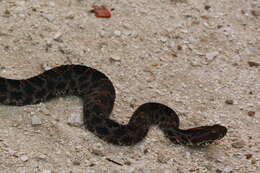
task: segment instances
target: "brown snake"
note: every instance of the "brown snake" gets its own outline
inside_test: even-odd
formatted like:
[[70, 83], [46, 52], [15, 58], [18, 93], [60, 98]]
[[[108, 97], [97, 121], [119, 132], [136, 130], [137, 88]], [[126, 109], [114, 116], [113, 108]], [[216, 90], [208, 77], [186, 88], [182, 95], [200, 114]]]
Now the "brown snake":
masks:
[[101, 72], [92, 68], [80, 65], [63, 65], [44, 72], [32, 78], [17, 80], [4, 78], [0, 77], [0, 103], [10, 105], [20, 106], [42, 102], [58, 96], [71, 95], [76, 95], [83, 99], [84, 119], [84, 126], [90, 131], [102, 139], [110, 143], [118, 145], [133, 145], [144, 139], [151, 125], [157, 125], [172, 142], [177, 144], [192, 145], [205, 145], [222, 138], [226, 135], [227, 128], [218, 124], [209, 126], [204, 126], [183, 130], [179, 128], [179, 119], [176, 113], [172, 109], [165, 105], [158, 103], [146, 103], [138, 107], [127, 124], [121, 124], [109, 118], [113, 108], [115, 97], [115, 89], [109, 78]]

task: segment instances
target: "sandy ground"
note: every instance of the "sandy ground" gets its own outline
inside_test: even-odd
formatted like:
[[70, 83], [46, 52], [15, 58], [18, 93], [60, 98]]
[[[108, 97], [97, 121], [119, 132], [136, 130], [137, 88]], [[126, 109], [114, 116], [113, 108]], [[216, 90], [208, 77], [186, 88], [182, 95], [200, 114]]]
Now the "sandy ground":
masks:
[[[111, 145], [99, 139], [82, 127], [82, 102], [76, 97], [58, 98], [46, 103], [21, 107], [0, 106], [0, 173], [90, 173], [94, 172], [157, 173], [189, 173], [257, 173], [260, 168], [260, 138], [259, 134], [260, 118], [260, 72], [259, 68], [260, 58], [260, 2], [256, 0], [231, 0], [227, 1], [191, 0], [106, 0], [55, 0], [0, 0], [0, 76], [18, 79], [30, 77], [50, 68], [63, 64], [83, 64], [99, 69], [110, 77], [117, 89], [117, 99], [112, 118], [122, 123], [126, 123], [135, 109], [142, 103], [153, 101], [164, 103], [175, 109], [181, 113], [181, 127], [186, 128], [209, 124], [219, 123], [228, 127], [228, 134], [224, 139], [202, 149], [198, 149], [171, 144], [157, 127], [152, 128], [144, 141], [132, 147], [120, 147]], [[90, 11], [93, 4], [103, 4], [112, 10], [112, 17], [108, 19], [97, 18]]]

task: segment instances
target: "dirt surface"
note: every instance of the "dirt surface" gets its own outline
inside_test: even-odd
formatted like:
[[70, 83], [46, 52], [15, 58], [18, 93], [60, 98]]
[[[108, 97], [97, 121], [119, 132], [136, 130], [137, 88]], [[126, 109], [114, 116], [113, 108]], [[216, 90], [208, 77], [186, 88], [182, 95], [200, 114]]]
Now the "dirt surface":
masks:
[[[206, 173], [257, 173], [260, 168], [260, 137], [259, 133], [260, 119], [260, 72], [259, 68], [260, 58], [260, 2], [256, 0], [231, 0], [227, 1], [191, 0], [106, 0], [95, 1], [91, 0], [40, 0], [0, 0], [0, 76], [18, 79], [30, 77], [56, 66], [64, 64], [83, 64], [99, 69], [110, 77], [118, 91], [112, 118], [122, 123], [127, 123], [133, 112], [140, 104], [152, 101], [161, 102], [180, 112], [181, 127], [185, 128], [218, 123], [228, 127], [228, 134], [224, 139], [204, 148], [192, 148], [171, 144], [157, 127], [152, 128], [144, 141], [132, 147], [118, 147], [104, 142], [82, 127], [82, 102], [76, 97], [58, 98], [46, 103], [21, 107], [0, 106], [0, 173], [90, 173], [94, 172], [155, 173], [159, 172], [168, 173]], [[89, 12], [94, 4], [107, 6], [112, 12], [112, 17], [108, 19], [96, 18], [94, 14]]]

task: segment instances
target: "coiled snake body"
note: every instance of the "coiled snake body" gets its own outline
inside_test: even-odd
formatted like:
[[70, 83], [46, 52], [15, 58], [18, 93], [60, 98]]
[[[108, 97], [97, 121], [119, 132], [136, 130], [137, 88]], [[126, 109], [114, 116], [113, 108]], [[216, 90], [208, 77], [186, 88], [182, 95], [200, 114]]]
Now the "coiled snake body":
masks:
[[127, 124], [121, 124], [109, 118], [113, 108], [115, 97], [115, 90], [112, 83], [106, 75], [95, 69], [80, 65], [63, 65], [44, 72], [32, 78], [17, 80], [4, 78], [0, 77], [0, 103], [8, 105], [12, 105], [21, 106], [29, 104], [34, 104], [45, 101], [58, 96], [69, 95], [75, 95], [80, 97], [83, 99], [84, 125], [88, 130], [92, 132], [97, 136], [106, 141], [118, 145], [133, 145], [139, 142], [146, 136], [150, 126], [153, 125], [157, 125], [172, 142], [177, 144], [192, 145], [204, 145], [224, 137], [227, 131], [225, 127], [220, 125], [204, 126], [193, 128], [185, 130], [179, 129], [179, 119], [177, 115], [172, 109], [165, 105], [158, 103], [146, 103], [138, 107]]

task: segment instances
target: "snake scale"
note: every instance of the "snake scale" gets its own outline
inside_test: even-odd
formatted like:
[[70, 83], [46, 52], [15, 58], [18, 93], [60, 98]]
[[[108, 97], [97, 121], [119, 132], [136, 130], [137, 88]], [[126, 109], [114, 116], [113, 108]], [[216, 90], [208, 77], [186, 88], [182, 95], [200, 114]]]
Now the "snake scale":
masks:
[[0, 77], [0, 103], [7, 105], [24, 106], [22, 105], [34, 104], [46, 101], [58, 96], [75, 95], [83, 99], [84, 126], [90, 131], [100, 138], [112, 144], [129, 146], [137, 143], [144, 139], [152, 125], [158, 125], [168, 139], [176, 144], [191, 145], [195, 146], [206, 145], [224, 137], [227, 132], [227, 128], [218, 124], [210, 126], [201, 126], [184, 130], [179, 128], [179, 119], [174, 110], [163, 104], [152, 102], [146, 103], [138, 107], [135, 111], [127, 124], [121, 124], [109, 118], [112, 111], [115, 99], [115, 89], [109, 78], [103, 73], [95, 69], [86, 66], [78, 65], [63, 65], [51, 69], [31, 78], [18, 80]]

